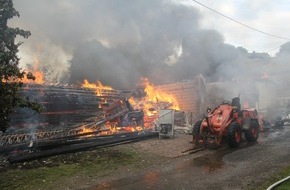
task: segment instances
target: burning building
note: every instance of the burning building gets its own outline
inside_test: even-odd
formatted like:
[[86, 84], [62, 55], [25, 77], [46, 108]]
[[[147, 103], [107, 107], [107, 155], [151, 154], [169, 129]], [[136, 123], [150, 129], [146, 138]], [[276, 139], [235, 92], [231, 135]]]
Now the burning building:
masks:
[[200, 117], [204, 112], [206, 108], [206, 86], [205, 81], [202, 75], [198, 75], [194, 80], [178, 82], [179, 83], [172, 83], [168, 84], [158, 85], [157, 88], [158, 89], [173, 95], [176, 99], [178, 103], [180, 110], [184, 111], [186, 114], [189, 120], [187, 120], [191, 123]]
[[155, 86], [147, 79], [143, 79], [143, 85], [144, 89], [143, 97], [132, 97], [127, 101], [130, 96], [132, 91], [120, 90], [116, 90], [109, 86], [104, 85], [100, 82], [95, 83], [89, 83], [86, 79], [81, 85], [77, 86], [46, 85], [30, 84], [26, 84], [23, 93], [33, 99], [37, 99], [44, 108], [43, 112], [39, 114], [35, 114], [28, 109], [17, 109], [12, 116], [10, 132], [19, 130], [30, 131], [29, 133], [33, 133], [43, 130], [56, 130], [72, 131], [78, 133], [92, 131], [105, 131], [118, 133], [122, 130], [126, 131], [153, 130], [159, 115], [159, 110], [166, 109], [176, 110], [176, 115], [178, 126], [184, 126], [186, 121], [184, 114], [191, 125], [205, 111], [205, 83], [202, 76], [198, 76], [193, 80]]

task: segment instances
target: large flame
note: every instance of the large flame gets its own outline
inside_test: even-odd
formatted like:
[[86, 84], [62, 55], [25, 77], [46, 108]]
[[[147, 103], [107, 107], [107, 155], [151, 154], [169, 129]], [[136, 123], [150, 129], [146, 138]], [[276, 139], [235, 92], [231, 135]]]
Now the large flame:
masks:
[[[144, 92], [146, 92], [146, 96], [141, 98], [135, 98], [131, 97], [129, 100], [130, 104], [136, 109], [143, 110], [144, 114], [144, 127], [148, 129], [152, 129], [154, 123], [158, 117], [160, 109], [169, 109], [180, 110], [179, 105], [177, 99], [171, 94], [165, 92], [161, 90], [156, 87], [146, 78], [142, 78], [142, 84], [144, 87]], [[139, 131], [144, 128], [141, 126], [118, 126], [118, 123], [114, 121], [107, 121], [104, 126], [108, 130], [102, 130], [101, 134], [112, 134], [117, 133], [121, 131]], [[110, 86], [103, 85], [99, 80], [95, 83], [90, 83], [86, 78], [83, 82], [82, 87], [86, 88], [90, 88], [95, 90], [97, 96], [102, 96], [106, 90], [115, 90]]]
[[169, 109], [180, 110], [180, 108], [177, 100], [173, 95], [161, 90], [156, 87], [146, 78], [142, 78], [142, 83], [144, 87], [144, 91], [146, 92], [146, 96], [140, 99], [136, 99], [132, 97], [129, 100], [135, 109], [142, 109], [144, 112], [144, 122], [145, 128], [150, 128], [158, 117], [160, 108], [161, 109]]
[[82, 87], [87, 88], [95, 89], [96, 94], [99, 96], [101, 96], [103, 91], [106, 90], [112, 90], [114, 89], [110, 86], [103, 85], [100, 81], [98, 81], [95, 83], [90, 83], [86, 78], [82, 84]]
[[170, 104], [168, 108], [169, 109], [173, 109], [178, 110], [180, 109], [178, 103], [178, 102], [174, 96], [173, 95], [158, 89], [152, 83], [151, 84], [147, 78], [143, 78], [142, 77], [143, 83], [145, 86], [144, 92], [145, 91], [147, 95], [146, 97], [148, 102], [149, 101], [154, 103], [165, 102], [166, 102]]
[[25, 76], [22, 80], [23, 83], [36, 84], [43, 84], [44, 82], [44, 76], [43, 72], [38, 69], [39, 63], [39, 62], [38, 58], [35, 58], [34, 61], [33, 67], [33, 71], [26, 70], [26, 74], [27, 73], [31, 72], [35, 78], [35, 80], [29, 79]]

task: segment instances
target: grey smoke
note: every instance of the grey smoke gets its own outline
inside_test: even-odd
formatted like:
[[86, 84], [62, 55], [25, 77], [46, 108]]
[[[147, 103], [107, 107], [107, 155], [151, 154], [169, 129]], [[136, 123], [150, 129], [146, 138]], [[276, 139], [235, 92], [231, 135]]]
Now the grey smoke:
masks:
[[[133, 88], [139, 81], [140, 77], [147, 77], [155, 83], [175, 82], [180, 80], [191, 79], [198, 73], [205, 73], [222, 63], [223, 55], [219, 56], [219, 52], [212, 52], [212, 50], [225, 48], [230, 45], [224, 45], [222, 36], [215, 31], [208, 31], [199, 29], [199, 22], [200, 16], [196, 9], [170, 1], [157, 1], [153, 0], [145, 1], [115, 1], [111, 0], [99, 1], [91, 0], [83, 1], [77, 0], [71, 1], [67, 0], [59, 1], [55, 0], [51, 1], [44, 0], [38, 1], [29, 0], [25, 1], [14, 0], [15, 8], [20, 12], [21, 18], [10, 23], [32, 31], [32, 36], [23, 45], [23, 52], [30, 53], [39, 51], [42, 56], [41, 65], [49, 70], [56, 80], [64, 79], [67, 73], [69, 73], [71, 83], [77, 83], [87, 78], [91, 81], [99, 80], [116, 88]], [[182, 47], [182, 54], [178, 57], [175, 50]], [[219, 63], [213, 62], [216, 53], [219, 58]], [[61, 59], [58, 55], [66, 55], [69, 60]]]
[[[225, 81], [233, 81], [246, 88], [250, 86], [257, 87], [250, 81], [258, 81], [263, 73], [268, 71], [270, 67], [277, 73], [285, 70], [285, 65], [289, 69], [284, 60], [289, 60], [289, 52], [285, 46], [275, 58], [270, 58], [267, 53], [248, 52], [242, 47], [237, 48], [224, 42], [223, 36], [216, 31], [201, 29], [199, 23], [201, 16], [196, 8], [182, 4], [178, 1], [148, 0], [127, 0], [123, 1], [109, 0], [37, 0], [14, 0], [15, 8], [20, 12], [21, 18], [13, 20], [11, 24], [32, 31], [32, 36], [23, 44], [22, 51], [28, 53], [36, 52], [39, 44], [41, 44], [40, 53], [42, 57], [40, 64], [50, 73], [52, 80], [63, 82], [77, 83], [87, 79], [92, 82], [99, 80], [103, 83], [119, 89], [124, 88], [133, 88], [138, 84], [140, 77], [148, 77], [154, 84], [159, 84], [192, 79], [198, 74], [203, 74], [208, 82]], [[277, 83], [283, 81], [279, 73], [279, 77], [270, 79]]]

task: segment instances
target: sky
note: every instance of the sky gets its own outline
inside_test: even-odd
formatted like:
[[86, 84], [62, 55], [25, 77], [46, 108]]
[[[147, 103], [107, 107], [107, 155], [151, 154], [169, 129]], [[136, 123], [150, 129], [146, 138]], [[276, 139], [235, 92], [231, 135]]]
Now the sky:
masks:
[[221, 0], [217, 1], [213, 0], [203, 0], [197, 1], [204, 5], [235, 20], [240, 22], [253, 28], [279, 37], [286, 38], [284, 39], [277, 38], [266, 35], [244, 26], [220, 15], [213, 11], [193, 1], [190, 0], [185, 2], [197, 8], [202, 16], [202, 27], [217, 30], [224, 36], [225, 42], [237, 46], [241, 46], [251, 51], [262, 52], [266, 52], [273, 56], [278, 52], [280, 46], [290, 40], [290, 29], [287, 24], [290, 19], [290, 5], [288, 0], [280, 0], [276, 1], [266, 0]]
[[[257, 32], [221, 16], [193, 1], [185, 0], [94, 0], [14, 0], [14, 6], [20, 14], [20, 18], [15, 18], [9, 22], [10, 25], [31, 31], [32, 35], [27, 39], [18, 39], [24, 42], [21, 46], [19, 54], [22, 67], [31, 67], [37, 58], [39, 62], [39, 69], [46, 71], [46, 79], [55, 82], [61, 82], [78, 83], [85, 79], [92, 81], [99, 80], [116, 88], [133, 88], [141, 77], [146, 77], [158, 84], [188, 80], [201, 73], [207, 77], [209, 81], [216, 81], [221, 80], [225, 77], [231, 79], [242, 71], [248, 72], [244, 63], [251, 62], [238, 54], [236, 47], [240, 46], [251, 52], [267, 52], [273, 57], [279, 50], [279, 46], [285, 44], [288, 40], [276, 38]], [[270, 34], [290, 39], [290, 29], [287, 24], [290, 19], [290, 7], [285, 0], [276, 1], [264, 0], [246, 0], [242, 1], [232, 0], [203, 0], [199, 2], [229, 17], [254, 28]], [[252, 68], [251, 72], [260, 72], [260, 68]]]

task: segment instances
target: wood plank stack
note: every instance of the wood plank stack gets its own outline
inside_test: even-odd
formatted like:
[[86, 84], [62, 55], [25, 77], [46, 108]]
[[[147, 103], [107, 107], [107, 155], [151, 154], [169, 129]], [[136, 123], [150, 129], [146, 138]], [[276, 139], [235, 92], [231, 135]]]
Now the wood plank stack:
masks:
[[39, 114], [27, 108], [17, 108], [11, 117], [10, 128], [11, 132], [29, 128], [32, 129], [44, 130], [58, 128], [69, 128], [76, 124], [78, 124], [96, 121], [100, 114], [101, 108], [98, 106], [104, 102], [109, 103], [114, 100], [123, 97], [122, 91], [114, 90], [108, 90], [103, 92], [102, 96], [96, 96], [95, 91], [91, 89], [63, 86], [28, 85], [23, 90], [23, 94], [32, 100], [36, 100], [43, 106], [44, 110]]

